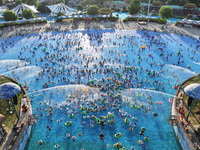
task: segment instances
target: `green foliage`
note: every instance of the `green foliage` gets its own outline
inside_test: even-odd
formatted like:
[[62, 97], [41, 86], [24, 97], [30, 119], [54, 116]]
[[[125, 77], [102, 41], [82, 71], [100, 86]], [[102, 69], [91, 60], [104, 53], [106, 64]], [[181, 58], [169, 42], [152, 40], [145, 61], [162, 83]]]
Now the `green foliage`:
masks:
[[63, 3], [64, 3], [64, 0], [56, 0], [55, 2], [56, 4]]
[[100, 12], [98, 7], [95, 5], [88, 7], [87, 10], [87, 15], [99, 15]]
[[50, 13], [51, 11], [50, 10], [46, 8], [45, 4], [39, 4], [38, 9], [37, 10], [41, 13]]
[[128, 12], [128, 9], [127, 11], [126, 6], [123, 6], [122, 12]]
[[28, 5], [35, 5], [36, 9], [39, 5], [39, 4], [38, 0], [25, 0], [25, 3]]
[[177, 26], [179, 22], [177, 21], [175, 24], [175, 26]]
[[165, 19], [159, 19], [161, 18], [155, 19], [150, 19], [140, 18], [136, 18], [128, 17], [124, 19], [123, 22], [132, 21], [139, 21], [152, 22], [156, 22], [162, 24], [164, 24], [168, 21]]
[[15, 0], [15, 2], [17, 5], [21, 4], [22, 1], [20, 0]]
[[32, 24], [41, 23], [42, 24], [47, 23], [47, 20], [42, 20], [44, 21], [38, 20], [36, 20], [33, 22], [28, 21], [20, 23], [15, 22], [11, 23], [1, 24], [0, 27], [1, 28], [12, 26], [17, 26], [15, 25], [19, 26], [23, 25], [21, 26], [26, 25], [28, 24], [28, 25]]
[[141, 10], [141, 0], [132, 0], [130, 4], [128, 6], [128, 11], [131, 15], [136, 14]]
[[27, 19], [34, 18], [35, 18], [35, 15], [34, 14], [31, 10], [25, 9], [22, 11], [22, 16]]
[[197, 6], [195, 4], [191, 3], [188, 3], [184, 5], [184, 8], [195, 9]]
[[77, 10], [82, 11], [84, 7], [81, 5], [77, 5]]
[[65, 0], [65, 4], [67, 5], [69, 1], [70, 0]]
[[162, 19], [158, 18], [157, 21], [157, 22], [161, 24], [164, 24], [168, 21], [166, 19]]
[[19, 19], [19, 16], [14, 12], [10, 10], [6, 10], [3, 14], [4, 20], [7, 21], [14, 21]]
[[118, 8], [111, 8], [112, 10], [116, 12], [120, 12], [121, 10]]
[[100, 14], [104, 15], [113, 13], [114, 11], [109, 8], [101, 8], [100, 10]]
[[154, 6], [161, 6], [162, 4], [162, 2], [160, 1], [155, 1], [151, 4]]
[[3, 0], [0, 0], [0, 5], [3, 5]]
[[57, 15], [57, 17], [65, 15], [61, 12], [58, 12]]
[[85, 0], [83, 3], [83, 5], [95, 5], [96, 4], [95, 0]]
[[172, 17], [173, 15], [173, 11], [171, 7], [167, 6], [162, 6], [159, 11], [159, 15], [164, 19], [168, 19]]

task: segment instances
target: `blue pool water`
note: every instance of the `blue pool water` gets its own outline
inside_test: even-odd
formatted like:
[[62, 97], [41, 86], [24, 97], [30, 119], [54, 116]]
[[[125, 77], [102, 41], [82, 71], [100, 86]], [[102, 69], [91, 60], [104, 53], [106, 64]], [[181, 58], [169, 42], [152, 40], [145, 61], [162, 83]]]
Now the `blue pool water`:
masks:
[[[118, 17], [122, 19], [123, 20], [128, 17], [129, 14], [126, 12], [115, 12], [114, 11], [113, 16], [117, 17], [118, 14]], [[180, 19], [175, 18], [171, 18], [167, 20], [167, 22], [171, 23], [175, 23]], [[160, 16], [156, 16], [154, 17], [159, 17], [160, 19]]]
[[[181, 149], [177, 141], [172, 128], [167, 121], [170, 114], [171, 105], [168, 101], [176, 93], [172, 86], [180, 83], [189, 77], [199, 73], [199, 44], [197, 40], [192, 38], [175, 34], [168, 34], [146, 31], [129, 30], [91, 29], [89, 30], [77, 30], [62, 32], [49, 32], [38, 34], [31, 34], [20, 37], [13, 37], [7, 40], [2, 39], [0, 62], [0, 73], [16, 79], [23, 84], [27, 84], [30, 88], [28, 92], [33, 109], [33, 113], [39, 116], [37, 124], [33, 126], [33, 130], [26, 149], [29, 150], [35, 150], [39, 149], [44, 150], [54, 149], [54, 145], [58, 144], [60, 150], [78, 150], [82, 149], [89, 150], [95, 150], [114, 149], [112, 145], [120, 141], [123, 146], [129, 149], [133, 147], [137, 150], [142, 146], [137, 142], [142, 139], [146, 146], [144, 149], [161, 150], [174, 150]], [[82, 117], [80, 109], [82, 106], [98, 110], [90, 112], [85, 111], [87, 117]], [[92, 114], [106, 123], [105, 127], [94, 122], [91, 118]], [[114, 114], [115, 124], [109, 126], [108, 121], [113, 118], [105, 118], [110, 113]], [[143, 103], [145, 107], [140, 109], [136, 108], [129, 108], [136, 102], [137, 107]], [[138, 125], [131, 132], [128, 128], [135, 123]], [[123, 135], [117, 139], [113, 136], [119, 131]], [[141, 127], [145, 127], [145, 131], [143, 136], [139, 134]], [[105, 136], [103, 140], [99, 140], [98, 135], [102, 132]], [[69, 121], [72, 121], [72, 125], [67, 128], [64, 124]], [[145, 143], [143, 137], [148, 135], [149, 141]], [[126, 117], [131, 121], [127, 124], [123, 123]], [[72, 142], [72, 136], [76, 136], [76, 140]], [[68, 117], [70, 113], [74, 114], [73, 118]], [[42, 145], [37, 144], [39, 140], [43, 141]], [[158, 113], [157, 117], [153, 117], [153, 113]], [[66, 136], [69, 133], [71, 135], [69, 140]], [[142, 45], [146, 45], [145, 49], [141, 49]], [[148, 107], [152, 109], [144, 112]], [[51, 131], [46, 127], [50, 125]], [[48, 82], [47, 88], [43, 87]], [[107, 91], [102, 91], [104, 87]], [[149, 104], [150, 100], [154, 104]], [[81, 137], [77, 134], [81, 132]], [[108, 149], [104, 145], [109, 145]], [[88, 124], [92, 125], [91, 129]]]
[[126, 12], [116, 12], [112, 13], [114, 17], [118, 17], [116, 16], [119, 15], [117, 16], [123, 20], [128, 17], [129, 14]]

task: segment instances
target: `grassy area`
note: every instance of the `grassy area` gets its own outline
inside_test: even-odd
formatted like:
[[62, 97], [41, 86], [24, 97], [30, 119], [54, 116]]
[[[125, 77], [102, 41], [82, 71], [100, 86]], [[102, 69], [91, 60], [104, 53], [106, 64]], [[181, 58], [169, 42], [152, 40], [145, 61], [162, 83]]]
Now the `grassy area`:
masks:
[[[199, 125], [200, 123], [200, 116], [199, 118], [200, 114], [200, 100], [196, 100], [192, 111], [191, 112], [189, 117], [188, 120], [190, 120], [193, 125]], [[186, 116], [188, 114], [189, 108], [187, 102], [188, 104], [188, 97], [185, 93], [183, 96], [184, 107]], [[193, 83], [200, 83], [200, 78], [198, 77], [194, 77], [196, 78], [193, 78], [184, 84], [184, 86], [186, 86]]]
[[[5, 99], [1, 99], [3, 100], [0, 100], [0, 114], [3, 114], [5, 117], [5, 119], [3, 123], [7, 129], [12, 129], [13, 126], [17, 119], [17, 118], [15, 114], [11, 103], [9, 105], [9, 101]], [[21, 98], [25, 95], [23, 94], [25, 93], [21, 92], [17, 94], [18, 100], [18, 105], [15, 105], [15, 107], [17, 111], [17, 112], [20, 116], [21, 100]], [[0, 77], [0, 85], [4, 83], [11, 82], [13, 82], [10, 79], [2, 77], [1, 75]], [[12, 113], [9, 112], [12, 111]], [[8, 109], [10, 110], [7, 110]]]

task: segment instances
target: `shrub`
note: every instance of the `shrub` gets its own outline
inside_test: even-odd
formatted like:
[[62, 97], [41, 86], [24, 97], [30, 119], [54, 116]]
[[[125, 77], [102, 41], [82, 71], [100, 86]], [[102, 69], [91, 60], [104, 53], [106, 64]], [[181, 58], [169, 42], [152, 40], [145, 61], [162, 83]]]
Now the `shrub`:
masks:
[[7, 21], [15, 21], [19, 19], [19, 16], [14, 12], [10, 10], [6, 10], [3, 14], [4, 20]]
[[22, 11], [22, 16], [27, 19], [34, 18], [35, 18], [35, 15], [34, 14], [31, 10], [25, 9]]

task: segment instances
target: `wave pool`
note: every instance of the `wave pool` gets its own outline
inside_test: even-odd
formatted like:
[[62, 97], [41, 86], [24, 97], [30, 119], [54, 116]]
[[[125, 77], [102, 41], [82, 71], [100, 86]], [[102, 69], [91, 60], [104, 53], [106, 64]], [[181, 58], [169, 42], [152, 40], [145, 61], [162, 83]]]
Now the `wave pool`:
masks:
[[[16, 79], [24, 85], [29, 87], [28, 93], [33, 109], [33, 113], [39, 116], [37, 124], [33, 126], [32, 134], [26, 147], [26, 150], [34, 150], [38, 149], [45, 150], [54, 149], [56, 144], [59, 145], [57, 149], [64, 150], [95, 150], [114, 149], [113, 145], [119, 142], [122, 144], [117, 148], [136, 149], [174, 150], [181, 149], [172, 128], [167, 120], [171, 112], [171, 103], [169, 103], [169, 99], [174, 97], [176, 91], [174, 87], [189, 77], [196, 75], [199, 71], [199, 41], [193, 38], [179, 35], [146, 31], [130, 30], [91, 29], [87, 30], [72, 30], [64, 32], [48, 32], [37, 34], [30, 34], [23, 36], [13, 37], [5, 39], [1, 39], [0, 72], [2, 74]], [[118, 139], [113, 136], [118, 133], [122, 134]], [[101, 132], [104, 135], [101, 141], [99, 136]], [[143, 146], [137, 142], [142, 139]], [[42, 139], [42, 146], [37, 142]], [[73, 136], [77, 137], [73, 142], [72, 138]], [[143, 139], [148, 136], [148, 142]], [[153, 116], [156, 112], [158, 116]], [[145, 131], [141, 133], [144, 127]], [[69, 125], [65, 126], [68, 121]]]

